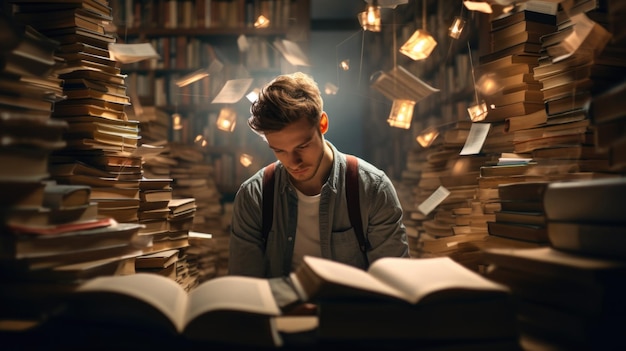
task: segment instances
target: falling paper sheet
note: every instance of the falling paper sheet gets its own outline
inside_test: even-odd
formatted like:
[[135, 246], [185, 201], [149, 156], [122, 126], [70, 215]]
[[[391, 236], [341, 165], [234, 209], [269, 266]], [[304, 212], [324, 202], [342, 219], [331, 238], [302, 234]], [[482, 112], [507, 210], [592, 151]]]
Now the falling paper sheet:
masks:
[[253, 81], [253, 78], [247, 78], [241, 79], [228, 80], [214, 99], [211, 103], [235, 103], [239, 101], [248, 91]]
[[463, 148], [460, 153], [460, 155], [470, 155], [475, 154], [479, 154], [485, 141], [491, 125], [490, 123], [472, 123], [469, 134], [467, 138]]
[[418, 206], [418, 210], [423, 214], [427, 216], [430, 212], [434, 209], [444, 200], [450, 195], [450, 191], [443, 186], [439, 186], [437, 190], [434, 192], [425, 200]]
[[282, 53], [283, 57], [291, 64], [295, 66], [310, 66], [308, 59], [297, 44], [297, 43], [288, 40], [282, 39], [283, 40], [277, 39], [274, 43], [278, 51]]

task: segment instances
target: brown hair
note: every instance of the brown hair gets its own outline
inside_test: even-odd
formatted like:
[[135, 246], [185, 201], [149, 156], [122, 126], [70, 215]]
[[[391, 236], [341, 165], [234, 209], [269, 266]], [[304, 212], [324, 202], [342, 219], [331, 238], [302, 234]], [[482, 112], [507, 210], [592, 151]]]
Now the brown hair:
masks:
[[252, 130], [261, 135], [267, 132], [282, 130], [286, 126], [303, 118], [307, 118], [312, 126], [318, 125], [323, 108], [323, 101], [317, 83], [309, 76], [301, 72], [278, 76], [264, 87], [259, 94], [258, 99], [252, 103], [250, 110], [251, 116], [248, 120], [248, 124]]

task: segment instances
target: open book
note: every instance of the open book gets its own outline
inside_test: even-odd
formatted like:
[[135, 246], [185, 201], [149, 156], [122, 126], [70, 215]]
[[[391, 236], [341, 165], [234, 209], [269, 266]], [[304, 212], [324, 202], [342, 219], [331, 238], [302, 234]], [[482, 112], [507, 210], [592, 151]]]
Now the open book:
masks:
[[266, 279], [230, 276], [219, 277], [202, 283], [189, 292], [173, 280], [156, 274], [146, 273], [139, 273], [131, 275], [123, 275], [99, 277], [86, 282], [70, 297], [64, 317], [74, 321], [98, 322], [122, 327], [139, 328], [143, 330], [152, 330], [160, 335], [182, 336], [186, 340], [271, 347], [282, 346], [282, 340], [275, 326], [275, 316], [279, 315], [280, 311], [273, 297], [269, 284]]
[[491, 281], [447, 257], [412, 259], [391, 257], [378, 259], [365, 271], [340, 263], [320, 258], [306, 256], [301, 266], [290, 278], [304, 300], [318, 302], [318, 335], [321, 339], [336, 340], [417, 340], [443, 342], [453, 342], [504, 339], [514, 343], [518, 335], [513, 301], [508, 287]]
[[291, 276], [294, 287], [304, 301], [368, 298], [402, 301], [412, 304], [447, 301], [506, 296], [510, 293], [507, 287], [493, 282], [476, 273], [447, 257], [420, 259], [412, 259], [392, 257], [382, 258], [372, 263], [367, 271], [334, 261], [305, 255], [302, 265]]

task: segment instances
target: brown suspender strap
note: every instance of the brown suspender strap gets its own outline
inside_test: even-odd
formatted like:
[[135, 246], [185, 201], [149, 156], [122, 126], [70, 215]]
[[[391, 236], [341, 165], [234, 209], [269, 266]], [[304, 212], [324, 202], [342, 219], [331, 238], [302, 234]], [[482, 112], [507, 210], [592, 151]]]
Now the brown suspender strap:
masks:
[[273, 208], [274, 186], [274, 177], [275, 163], [271, 163], [265, 167], [263, 177], [263, 186], [262, 193], [263, 191], [262, 206], [262, 231], [263, 245], [266, 245], [268, 235], [272, 225], [273, 217]]
[[359, 243], [359, 247], [363, 254], [367, 265], [369, 266], [369, 262], [366, 254], [369, 246], [365, 237], [362, 222], [360, 207], [359, 193], [358, 176], [358, 161], [356, 157], [352, 155], [346, 155], [347, 161], [346, 179], [345, 183], [346, 189], [346, 197], [348, 205], [348, 212], [351, 223], [355, 230], [357, 238]]
[[[358, 159], [354, 156], [350, 155], [346, 155], [347, 160], [346, 181], [345, 179], [346, 189], [346, 195], [348, 206], [349, 217], [352, 225], [355, 229], [360, 249], [364, 255], [366, 264], [369, 265], [366, 253], [369, 248], [369, 244], [366, 239], [364, 234], [360, 209], [358, 178]], [[263, 176], [262, 223], [262, 236], [264, 245], [266, 244], [268, 235], [272, 225], [273, 217], [273, 211], [274, 179], [275, 163], [272, 163], [265, 167]]]

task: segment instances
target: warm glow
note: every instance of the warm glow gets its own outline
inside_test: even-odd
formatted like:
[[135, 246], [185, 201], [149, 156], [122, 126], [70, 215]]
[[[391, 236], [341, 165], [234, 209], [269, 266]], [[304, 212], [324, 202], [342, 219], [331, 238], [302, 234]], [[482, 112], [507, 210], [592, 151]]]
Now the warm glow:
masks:
[[455, 39], [458, 39], [462, 33], [464, 27], [466, 23], [466, 21], [462, 18], [458, 16], [456, 16], [448, 30], [449, 36]]
[[195, 137], [194, 142], [197, 143], [203, 140], [205, 138], [200, 134], [199, 134]]
[[433, 51], [437, 44], [436, 40], [424, 29], [419, 29], [413, 33], [413, 34], [405, 44], [401, 47], [399, 51], [403, 54], [409, 57], [414, 60], [421, 60], [427, 58]]
[[175, 81], [175, 84], [179, 87], [183, 87], [200, 80], [210, 75], [207, 69], [203, 68], [186, 75]]
[[239, 160], [241, 164], [244, 167], [248, 167], [252, 164], [253, 158], [251, 155], [243, 153], [242, 155], [241, 153]]
[[260, 15], [255, 22], [254, 25], [255, 28], [268, 28], [270, 24], [270, 20], [269, 19], [262, 15]]
[[224, 131], [231, 132], [234, 130], [236, 123], [236, 112], [233, 108], [225, 107], [220, 110], [220, 112], [217, 121], [217, 128]]
[[422, 131], [416, 138], [416, 141], [424, 148], [426, 148], [430, 146], [438, 136], [439, 132], [437, 128], [432, 126], [431, 126]]
[[349, 59], [347, 59], [342, 61], [341, 60], [340, 66], [342, 69], [342, 70], [346, 71], [350, 69], [349, 63]]
[[475, 88], [483, 95], [489, 96], [494, 94], [499, 91], [503, 88], [499, 82], [498, 76], [494, 73], [488, 73], [482, 75], [476, 83]]
[[327, 95], [336, 95], [338, 91], [338, 87], [334, 84], [329, 82], [325, 84], [325, 86], [324, 90]]
[[408, 129], [410, 128], [415, 102], [410, 100], [394, 100], [391, 111], [389, 117], [387, 121], [390, 126], [399, 128]]
[[182, 118], [180, 114], [176, 113], [175, 112], [172, 116], [172, 122], [174, 131], [175, 130], [181, 130], [183, 127], [182, 122]]
[[358, 17], [360, 24], [364, 30], [368, 30], [374, 32], [381, 32], [381, 16], [380, 7], [373, 4], [368, 6], [365, 12], [360, 12]]
[[480, 103], [469, 107], [467, 110], [472, 121], [475, 122], [483, 121], [486, 117], [488, 113], [487, 106], [485, 102], [484, 101]]
[[454, 175], [460, 175], [468, 172], [472, 170], [471, 169], [472, 164], [469, 158], [460, 158], [456, 160], [451, 168], [451, 174]]

